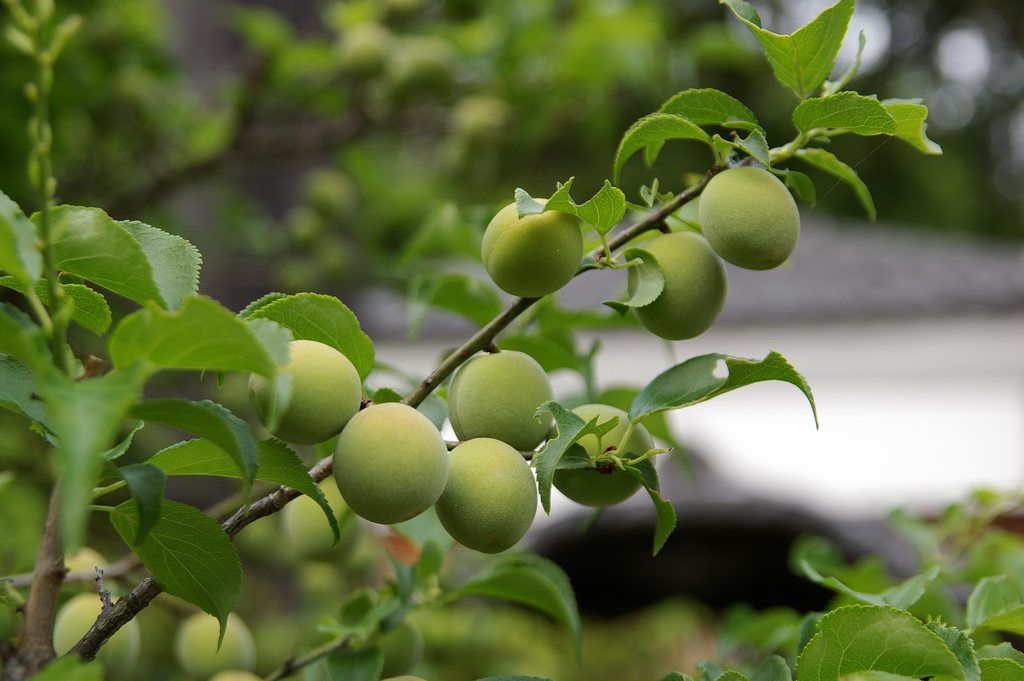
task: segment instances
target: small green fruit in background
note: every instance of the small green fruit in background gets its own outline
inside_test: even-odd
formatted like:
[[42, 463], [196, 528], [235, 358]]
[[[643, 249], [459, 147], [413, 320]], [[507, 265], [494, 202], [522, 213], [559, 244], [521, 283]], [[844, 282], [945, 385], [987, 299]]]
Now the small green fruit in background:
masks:
[[73, 555], [65, 558], [65, 567], [69, 572], [73, 572], [87, 570], [93, 570], [97, 567], [105, 567], [110, 563], [98, 552], [88, 547], [83, 547]]
[[459, 136], [474, 141], [483, 141], [490, 140], [499, 135], [506, 127], [510, 114], [510, 106], [502, 99], [492, 95], [467, 95], [456, 103], [452, 110], [451, 117], [452, 130]]
[[369, 78], [384, 71], [393, 38], [387, 28], [375, 23], [364, 23], [350, 28], [342, 35], [339, 48], [342, 68], [345, 72], [360, 78]]
[[313, 170], [307, 174], [303, 181], [303, 195], [306, 202], [322, 215], [329, 218], [337, 218], [349, 215], [353, 212], [358, 203], [358, 190], [350, 177], [337, 169], [326, 167]]
[[732, 264], [752, 270], [765, 270], [777, 267], [787, 260], [795, 248], [800, 232], [800, 218], [796, 203], [784, 184], [770, 172], [758, 167], [746, 166], [726, 170], [713, 177], [703, 191], [699, 211], [701, 228], [711, 246], [718, 255]]
[[285, 506], [281, 513], [281, 526], [287, 540], [290, 552], [298, 558], [331, 558], [341, 562], [350, 556], [359, 538], [359, 527], [357, 518], [345, 502], [334, 479], [329, 478], [319, 485], [337, 519], [341, 536], [337, 545], [334, 544], [334, 536], [323, 510], [314, 500], [304, 494]]
[[441, 523], [454, 539], [468, 548], [487, 553], [501, 552], [515, 545], [528, 531], [535, 517], [538, 499], [537, 484], [529, 465], [519, 451], [499, 440], [488, 438], [477, 438], [462, 443], [451, 451], [451, 469], [445, 490], [435, 506]]
[[[70, 598], [57, 612], [54, 629], [54, 649], [58, 655], [63, 655], [72, 649], [88, 631], [102, 611], [102, 603], [97, 593], [83, 593]], [[138, 660], [141, 640], [140, 629], [137, 621], [131, 620], [119, 629], [100, 650], [97, 656], [104, 668], [109, 679], [126, 679], [130, 678]]]
[[179, 665], [190, 677], [197, 679], [205, 679], [219, 672], [229, 670], [250, 670], [254, 668], [256, 654], [253, 636], [241, 618], [233, 613], [229, 614], [223, 640], [218, 652], [217, 646], [220, 628], [218, 620], [214, 617], [205, 613], [195, 613], [182, 622], [175, 637], [175, 655]]
[[727, 292], [727, 281], [724, 267], [703, 236], [692, 232], [679, 232], [659, 236], [641, 246], [653, 255], [663, 273], [665, 282], [663, 291], [651, 304], [637, 309], [638, 318], [649, 331], [663, 338], [677, 340], [693, 338], [705, 332], [716, 320], [724, 305]]
[[428, 418], [412, 407], [399, 403], [384, 403], [370, 406], [354, 416], [339, 436], [334, 461], [334, 476], [340, 491], [352, 510], [360, 516], [375, 523], [392, 524], [417, 516], [435, 503], [443, 491], [449, 472], [448, 451], [440, 432]]
[[[279, 370], [290, 374], [292, 383], [291, 399], [274, 435], [287, 442], [309, 444], [321, 442], [338, 434], [351, 417], [358, 411], [361, 401], [361, 381], [357, 370], [343, 354], [331, 347], [319, 342], [307, 340], [296, 340], [289, 343], [290, 357], [288, 363]], [[261, 420], [265, 423], [269, 413], [272, 397], [272, 385], [266, 378], [253, 374], [249, 386], [250, 398]]]
[[408, 35], [395, 42], [387, 62], [386, 77], [392, 94], [399, 97], [409, 96], [424, 93], [435, 95], [448, 90], [452, 82], [452, 73], [456, 57], [452, 47], [445, 39], [429, 36]]
[[209, 681], [262, 681], [262, 677], [258, 676], [252, 672], [241, 670], [227, 670], [219, 673], [209, 679]]
[[579, 268], [583, 250], [582, 236], [578, 220], [573, 216], [557, 211], [551, 211], [519, 217], [516, 206], [513, 202], [497, 213], [486, 229], [482, 244], [482, 258], [484, 266], [496, 285], [509, 294], [525, 297], [539, 297], [555, 292], [571, 280]]
[[[587, 506], [602, 507], [617, 504], [631, 497], [641, 486], [641, 482], [627, 472], [613, 468], [604, 467], [573, 470], [569, 469], [557, 470], [554, 476], [554, 486], [572, 500]], [[587, 423], [597, 416], [600, 424], [615, 416], [620, 420], [602, 439], [594, 435], [588, 435], [580, 439], [579, 443], [592, 458], [612, 447], [617, 447], [625, 433], [628, 422], [628, 414], [617, 408], [601, 404], [588, 404], [576, 408], [572, 411]], [[642, 426], [637, 426], [633, 431], [621, 454], [630, 454], [632, 459], [655, 447], [652, 438]]]
[[503, 441], [518, 450], [532, 450], [549, 435], [553, 422], [550, 416], [535, 417], [536, 410], [542, 404], [553, 399], [552, 385], [542, 367], [529, 355], [516, 351], [503, 351], [496, 353], [480, 355], [470, 360], [457, 372], [449, 390], [448, 399], [449, 416], [454, 430], [461, 441], [479, 438], [493, 438]]
[[383, 655], [384, 662], [381, 676], [385, 677], [406, 674], [414, 669], [422, 659], [424, 646], [423, 636], [418, 626], [412, 620], [404, 619], [398, 626], [386, 632], [382, 633], [376, 641]]

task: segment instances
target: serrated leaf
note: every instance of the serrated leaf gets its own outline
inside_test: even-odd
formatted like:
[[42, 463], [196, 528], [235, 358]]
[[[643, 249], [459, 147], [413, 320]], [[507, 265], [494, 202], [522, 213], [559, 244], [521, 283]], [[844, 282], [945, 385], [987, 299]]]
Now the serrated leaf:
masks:
[[114, 330], [109, 345], [110, 356], [118, 366], [127, 366], [139, 360], [159, 368], [250, 372], [273, 378], [281, 356], [287, 357], [287, 344], [282, 336], [271, 346], [265, 343], [253, 326], [208, 297], [189, 297], [178, 311], [169, 312], [153, 307], [135, 312], [124, 319]]
[[792, 673], [784, 658], [777, 655], [773, 655], [765, 660], [755, 668], [750, 677], [750, 681], [792, 681]]
[[502, 311], [501, 300], [492, 285], [460, 273], [446, 273], [420, 276], [413, 279], [410, 284], [409, 307], [409, 334], [414, 339], [421, 329], [430, 307], [435, 307], [463, 316], [479, 326], [483, 326]]
[[589, 434], [601, 437], [614, 428], [618, 420], [616, 417], [598, 424], [599, 418], [595, 417], [588, 422], [556, 402], [550, 401], [538, 406], [536, 416], [540, 417], [546, 412], [554, 418], [558, 436], [549, 440], [532, 460], [537, 473], [539, 495], [545, 512], [550, 513], [550, 495], [554, 474], [563, 456], [579, 439]]
[[982, 681], [1019, 681], [1024, 678], [1024, 665], [1013, 660], [1002, 658], [981, 659], [980, 665]]
[[275, 301], [288, 297], [288, 294], [277, 292], [272, 292], [264, 295], [250, 303], [238, 313], [238, 316], [244, 319], [249, 317], [257, 310]]
[[734, 129], [765, 132], [750, 109], [738, 100], [724, 92], [709, 88], [684, 90], [671, 97], [659, 109], [659, 113], [673, 114], [681, 116], [698, 125], [714, 125]]
[[965, 681], [981, 681], [981, 674], [977, 657], [975, 652], [973, 640], [963, 632], [956, 628], [937, 622], [930, 622], [925, 625], [942, 640], [946, 646], [956, 657], [963, 671]]
[[35, 285], [41, 275], [42, 269], [42, 254], [36, 246], [38, 239], [35, 227], [16, 203], [0, 190], [0, 270], [8, 272], [26, 289]]
[[581, 622], [572, 586], [565, 572], [554, 563], [536, 555], [516, 555], [501, 557], [488, 572], [472, 579], [455, 591], [454, 596], [481, 596], [501, 599], [525, 605], [551, 617], [568, 628], [574, 640], [577, 658], [581, 649]]
[[235, 463], [246, 485], [250, 485], [259, 467], [259, 447], [258, 440], [249, 425], [223, 406], [208, 400], [194, 402], [182, 399], [171, 398], [150, 400], [137, 404], [131, 411], [132, 416], [148, 423], [156, 423], [197, 435], [215, 444], [228, 454]]
[[365, 648], [357, 650], [339, 649], [326, 656], [325, 667], [329, 681], [379, 681], [384, 662], [384, 658], [380, 649], [375, 646]]
[[799, 200], [812, 204], [816, 203], [817, 199], [815, 186], [812, 180], [805, 174], [797, 171], [785, 170], [783, 176], [786, 186], [791, 189]]
[[20, 360], [7, 354], [0, 354], [0, 406], [22, 415], [36, 422], [44, 422], [46, 417], [45, 407], [43, 403], [34, 398], [35, 392], [35, 381], [30, 368]]
[[47, 665], [39, 672], [30, 677], [30, 681], [104, 681], [104, 669], [102, 663], [95, 661], [85, 662], [75, 656], [67, 656], [55, 660]]
[[[640, 481], [650, 496], [656, 512], [656, 522], [652, 550], [652, 555], [656, 556], [661, 550], [677, 524], [677, 516], [673, 504], [661, 495], [655, 474], [653, 481], [649, 474], [645, 475], [645, 471], [633, 466], [626, 466], [625, 470], [631, 475]], [[649, 472], [654, 472], [653, 466], [649, 466]]]
[[143, 248], [130, 232], [99, 209], [73, 206], [58, 206], [51, 211], [56, 236], [53, 245], [57, 269], [73, 274], [142, 304], [152, 301], [165, 306], [150, 263]]
[[361, 378], [365, 378], [373, 368], [374, 358], [374, 349], [372, 341], [362, 330], [354, 313], [338, 299], [331, 296], [311, 293], [300, 293], [271, 301], [261, 306], [249, 315], [248, 319], [265, 319], [273, 321], [292, 331], [295, 339], [312, 340], [329, 345], [343, 354], [353, 363]]
[[137, 420], [132, 423], [127, 432], [116, 445], [105, 451], [101, 457], [106, 461], [115, 461], [126, 453], [132, 444], [135, 434], [145, 426], [145, 422]]
[[713, 145], [720, 157], [724, 157], [730, 149], [737, 149], [752, 157], [766, 167], [771, 167], [769, 148], [763, 133], [755, 130], [749, 133], [747, 137], [728, 140], [716, 134], [713, 139]]
[[570, 178], [560, 185], [544, 205], [544, 210], [555, 210], [575, 215], [590, 224], [601, 234], [605, 234], [619, 223], [625, 213], [626, 202], [624, 193], [607, 179], [600, 190], [591, 198], [582, 204], [576, 204], [570, 193], [571, 186], [575, 178]]
[[896, 124], [896, 135], [923, 153], [931, 155], [942, 155], [942, 148], [927, 137], [927, 122], [928, 108], [919, 100], [893, 99], [882, 100], [883, 105], [893, 118]]
[[841, 161], [833, 154], [823, 149], [813, 148], [805, 148], [796, 151], [796, 157], [818, 169], [823, 171], [849, 185], [871, 220], [875, 219], [876, 211], [872, 197], [867, 187], [853, 168]]
[[52, 370], [40, 379], [39, 390], [48, 410], [47, 427], [54, 437], [60, 473], [61, 509], [61, 526], [65, 549], [69, 554], [81, 547], [87, 517], [86, 506], [91, 502], [91, 492], [104, 462], [103, 454], [110, 446], [131, 406], [138, 398], [144, 379], [142, 372], [131, 369], [114, 371], [96, 378], [75, 381]]
[[854, 0], [841, 0], [823, 11], [813, 20], [790, 35], [777, 34], [763, 28], [756, 10], [745, 0], [720, 0], [744, 23], [761, 45], [767, 59], [777, 80], [797, 94], [801, 98], [806, 98], [820, 86], [829, 75], [843, 41], [854, 6]]
[[650, 414], [694, 405], [706, 401], [731, 390], [763, 381], [782, 381], [794, 385], [806, 396], [817, 424], [816, 408], [811, 390], [806, 381], [781, 354], [773, 351], [760, 360], [744, 359], [717, 353], [699, 356], [672, 367], [656, 377], [643, 388], [631, 406], [629, 412], [631, 420], [638, 422]]
[[116, 531], [134, 550], [159, 586], [165, 591], [199, 607], [219, 620], [223, 632], [228, 614], [237, 605], [242, 576], [241, 565], [235, 548], [230, 539], [217, 522], [194, 507], [176, 501], [164, 500], [159, 520], [141, 542], [134, 543], [140, 522], [138, 509], [134, 501], [124, 502], [111, 511], [110, 520]]
[[[323, 509], [337, 541], [340, 535], [336, 517], [319, 486], [314, 482], [299, 456], [284, 443], [273, 439], [258, 442], [259, 455], [254, 480], [289, 487], [313, 499]], [[194, 439], [175, 444], [156, 453], [147, 461], [170, 476], [193, 475], [206, 475], [241, 479], [241, 472], [235, 460], [221, 447], [209, 440]]]
[[185, 239], [138, 221], [121, 221], [118, 223], [131, 234], [142, 248], [151, 266], [155, 282], [167, 309], [174, 310], [179, 308], [188, 296], [195, 295], [198, 291], [201, 257], [195, 246]]
[[117, 472], [125, 482], [138, 510], [139, 522], [133, 543], [138, 543], [144, 540], [149, 531], [155, 526], [159, 519], [166, 485], [166, 475], [157, 467], [148, 463], [141, 463], [120, 467]]
[[623, 252], [627, 267], [627, 295], [624, 301], [607, 301], [603, 303], [623, 314], [631, 308], [643, 307], [650, 304], [662, 293], [665, 283], [664, 275], [659, 264], [652, 254], [641, 248], [630, 248]]
[[7, 303], [0, 302], [0, 353], [12, 356], [32, 367], [45, 367], [49, 365], [51, 356], [45, 339], [39, 327], [35, 325], [29, 316], [19, 309]]
[[726, 672], [724, 670], [720, 665], [713, 661], [708, 660], [698, 663], [697, 667], [701, 681], [715, 681], [720, 676]]
[[963, 679], [963, 671], [954, 654], [947, 648], [942, 639], [909, 613], [886, 606], [853, 605], [837, 609], [823, 616], [818, 623], [818, 631], [804, 649], [797, 662], [797, 681], [837, 681], [843, 676], [860, 672], [881, 672], [914, 678], [924, 678], [943, 675], [956, 679]]
[[819, 129], [842, 130], [864, 136], [884, 134], [894, 136], [897, 132], [896, 121], [887, 109], [878, 99], [847, 91], [824, 97], [806, 99], [793, 110], [792, 119], [796, 127], [803, 132]]
[[1022, 603], [1020, 594], [1006, 575], [985, 577], [976, 586], [969, 597], [967, 607], [967, 623], [973, 629], [987, 629], [1020, 634], [1024, 634], [1024, 603]]
[[[72, 315], [72, 320], [88, 330], [98, 335], [104, 334], [109, 327], [112, 319], [111, 311], [105, 298], [98, 292], [84, 285], [64, 283], [62, 287], [66, 296], [73, 302]], [[49, 305], [49, 289], [46, 280], [40, 278], [35, 287], [35, 293], [44, 305]], [[2, 276], [0, 280], [0, 285], [24, 294], [27, 289], [16, 279], [10, 276]]]
[[1010, 659], [1024, 665], [1024, 652], [1018, 651], [1009, 642], [998, 643], [1000, 644], [982, 646], [976, 653], [978, 659], [1005, 658]]
[[697, 125], [683, 117], [674, 114], [654, 113], [639, 119], [623, 135], [616, 153], [613, 168], [613, 175], [617, 183], [622, 165], [637, 151], [672, 139], [688, 139], [700, 141], [710, 145], [711, 137]]

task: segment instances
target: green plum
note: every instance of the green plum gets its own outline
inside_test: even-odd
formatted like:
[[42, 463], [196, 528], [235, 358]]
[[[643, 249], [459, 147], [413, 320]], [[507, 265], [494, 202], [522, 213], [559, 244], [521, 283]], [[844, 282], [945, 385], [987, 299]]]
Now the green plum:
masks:
[[219, 672], [229, 670], [252, 670], [255, 665], [256, 650], [252, 634], [240, 617], [233, 613], [229, 614], [223, 640], [218, 651], [217, 647], [220, 628], [218, 619], [203, 612], [192, 615], [182, 622], [176, 634], [174, 644], [175, 655], [179, 665], [190, 677], [197, 679], [205, 679]]
[[323, 510], [315, 501], [306, 495], [302, 495], [285, 506], [281, 513], [281, 526], [287, 540], [289, 549], [297, 558], [318, 558], [335, 557], [339, 561], [344, 561], [350, 556], [359, 538], [359, 525], [355, 514], [348, 508], [334, 480], [329, 478], [320, 484], [320, 488], [337, 518], [341, 536], [337, 545], [334, 544], [334, 536]]
[[341, 65], [344, 71], [358, 78], [369, 78], [384, 71], [392, 46], [393, 37], [388, 29], [378, 23], [365, 23], [350, 27], [342, 37], [340, 44]]
[[[309, 444], [321, 442], [337, 435], [360, 407], [362, 393], [360, 375], [345, 355], [328, 345], [310, 340], [294, 340], [289, 345], [290, 355], [288, 363], [279, 370], [291, 377], [291, 398], [274, 434], [287, 442]], [[265, 423], [269, 414], [273, 393], [272, 383], [263, 377], [255, 374], [250, 378], [249, 391], [251, 400], [258, 415]]]
[[[83, 593], [70, 598], [57, 612], [54, 628], [54, 650], [59, 655], [63, 655], [72, 649], [91, 627], [102, 611], [102, 603], [97, 593]], [[97, 657], [101, 662], [109, 679], [129, 679], [138, 661], [141, 641], [140, 627], [137, 621], [131, 620], [119, 629], [100, 650]]]
[[422, 658], [424, 645], [423, 636], [418, 626], [412, 621], [406, 618], [397, 626], [383, 633], [377, 638], [376, 642], [383, 654], [384, 662], [381, 676], [387, 677], [405, 674], [412, 671], [419, 663]]
[[536, 417], [535, 413], [540, 405], [553, 399], [552, 385], [542, 367], [529, 355], [516, 351], [503, 351], [474, 357], [461, 367], [455, 376], [448, 393], [449, 416], [454, 430], [461, 441], [484, 437], [498, 439], [518, 450], [532, 450], [550, 434], [553, 422], [550, 416]]
[[497, 286], [510, 294], [525, 297], [539, 297], [555, 292], [571, 280], [579, 269], [583, 251], [582, 235], [578, 221], [574, 216], [558, 211], [547, 211], [520, 217], [515, 202], [501, 209], [490, 222], [484, 234], [482, 245], [482, 260], [485, 268]]
[[355, 415], [346, 426], [338, 439], [334, 460], [334, 474], [339, 490], [351, 509], [360, 516], [375, 523], [392, 524], [415, 517], [433, 505], [443, 492], [449, 470], [449, 457], [446, 445], [439, 431], [427, 417], [412, 407], [399, 403], [374, 404]]
[[451, 452], [451, 469], [446, 487], [436, 506], [439, 519], [450, 535], [466, 547], [486, 553], [497, 553], [514, 546], [528, 531], [535, 517], [538, 501], [537, 484], [529, 465], [521, 453], [502, 441], [489, 438], [477, 438], [462, 443]]

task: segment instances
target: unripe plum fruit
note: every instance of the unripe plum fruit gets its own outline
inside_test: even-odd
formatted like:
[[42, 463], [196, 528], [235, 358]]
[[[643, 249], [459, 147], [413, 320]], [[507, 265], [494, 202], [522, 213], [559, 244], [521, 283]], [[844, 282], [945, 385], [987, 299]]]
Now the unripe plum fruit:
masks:
[[[641, 487], [641, 482], [627, 472], [605, 465], [583, 469], [557, 469], [554, 476], [554, 486], [572, 500], [587, 506], [602, 507], [617, 504], [631, 497]], [[626, 412], [611, 406], [600, 404], [588, 404], [576, 408], [572, 411], [587, 422], [598, 416], [599, 424], [617, 416], [620, 421], [606, 434], [600, 438], [594, 435], [583, 436], [578, 442], [592, 459], [611, 447], [617, 447], [625, 433], [629, 419]], [[620, 455], [630, 454], [632, 458], [641, 455], [654, 447], [653, 439], [642, 426], [636, 426]]]
[[190, 677], [197, 679], [205, 679], [217, 673], [228, 670], [250, 670], [254, 668], [256, 651], [252, 634], [240, 617], [233, 613], [229, 614], [223, 640], [218, 652], [217, 646], [220, 628], [218, 620], [214, 617], [205, 613], [196, 613], [183, 621], [177, 632], [174, 644], [175, 655], [179, 665]]
[[449, 457], [446, 445], [439, 431], [427, 417], [412, 407], [399, 403], [383, 403], [370, 406], [356, 414], [346, 426], [339, 437], [334, 459], [334, 474], [339, 490], [351, 509], [360, 516], [375, 523], [392, 524], [417, 516], [435, 503], [443, 491], [449, 473]]
[[436, 506], [439, 519], [449, 534], [466, 547], [486, 553], [498, 553], [513, 546], [528, 532], [536, 514], [538, 497], [536, 481], [528, 464], [521, 453], [502, 441], [489, 438], [477, 438], [462, 443], [451, 452], [451, 469], [446, 487]]
[[456, 374], [448, 393], [449, 416], [453, 429], [461, 441], [479, 438], [493, 438], [503, 441], [518, 450], [532, 450], [549, 435], [553, 422], [550, 416], [535, 417], [535, 412], [540, 405], [553, 399], [553, 390], [547, 375], [537, 361], [525, 353], [514, 351], [502, 351], [496, 353], [480, 355], [467, 362]]
[[452, 80], [452, 71], [456, 56], [452, 47], [446, 40], [437, 37], [410, 35], [403, 38], [395, 43], [387, 61], [386, 74], [393, 94], [400, 97], [421, 93], [435, 93], [448, 90]]
[[359, 527], [357, 518], [345, 502], [334, 480], [330, 478], [320, 483], [320, 487], [338, 522], [341, 537], [335, 546], [334, 536], [323, 510], [313, 499], [305, 495], [300, 496], [285, 506], [281, 513], [282, 528], [292, 553], [298, 558], [314, 558], [335, 557], [340, 561], [346, 560], [351, 554], [359, 538]]
[[348, 215], [354, 210], [358, 202], [358, 191], [352, 179], [347, 175], [334, 168], [323, 167], [311, 171], [303, 180], [303, 194], [307, 203], [326, 217], [335, 218]]
[[744, 166], [726, 170], [714, 176], [703, 190], [699, 212], [701, 229], [715, 252], [728, 262], [747, 269], [764, 270], [777, 267], [787, 260], [795, 248], [800, 232], [800, 218], [796, 203], [784, 184], [769, 171], [754, 166]]
[[664, 289], [652, 303], [636, 309], [638, 318], [649, 331], [663, 338], [675, 340], [694, 338], [710, 328], [719, 315], [724, 305], [727, 292], [727, 281], [724, 266], [703, 237], [693, 232], [678, 232], [659, 236], [641, 246], [654, 256], [664, 275]]
[[[97, 593], [82, 593], [71, 598], [58, 610], [55, 620], [53, 645], [56, 653], [61, 656], [71, 650], [93, 625], [102, 610], [102, 603]], [[131, 620], [119, 629], [100, 650], [97, 656], [110, 679], [129, 679], [138, 660], [141, 640], [140, 629], [137, 621]]]
[[470, 95], [460, 99], [453, 109], [451, 115], [452, 129], [459, 135], [473, 141], [492, 139], [504, 130], [509, 118], [510, 112], [509, 105], [501, 98], [489, 95]]
[[392, 36], [389, 30], [377, 23], [364, 23], [351, 28], [342, 37], [340, 45], [341, 66], [346, 72], [361, 78], [366, 78], [379, 74], [384, 70], [389, 52]]
[[108, 565], [107, 560], [99, 553], [93, 549], [88, 547], [82, 547], [79, 551], [65, 559], [65, 567], [70, 572], [86, 570], [92, 570], [97, 567], [104, 567]]
[[422, 634], [418, 626], [412, 620], [404, 619], [398, 626], [380, 635], [376, 642], [382, 652], [384, 661], [381, 677], [390, 677], [409, 673], [418, 665], [423, 655], [424, 643]]
[[219, 673], [209, 679], [209, 681], [262, 681], [262, 677], [258, 676], [250, 671], [240, 670], [227, 670]]
[[[359, 374], [347, 357], [329, 345], [309, 340], [294, 340], [289, 345], [290, 355], [288, 363], [279, 369], [291, 376], [291, 398], [274, 434], [282, 440], [294, 443], [311, 444], [324, 441], [339, 433], [352, 416], [359, 410], [362, 392]], [[272, 383], [263, 377], [255, 374], [250, 379], [249, 388], [250, 398], [259, 417], [265, 424], [269, 414], [273, 392]]]
[[511, 295], [526, 297], [539, 297], [555, 292], [571, 280], [579, 268], [583, 251], [582, 233], [577, 219], [569, 214], [554, 210], [520, 217], [515, 202], [501, 209], [490, 222], [484, 234], [482, 245], [482, 259], [485, 268], [497, 286]]

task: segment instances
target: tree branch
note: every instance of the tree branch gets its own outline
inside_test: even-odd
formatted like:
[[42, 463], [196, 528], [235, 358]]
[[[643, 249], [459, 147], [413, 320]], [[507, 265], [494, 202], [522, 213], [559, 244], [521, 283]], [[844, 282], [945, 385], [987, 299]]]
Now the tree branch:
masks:
[[345, 649], [350, 643], [350, 637], [347, 636], [334, 640], [312, 649], [304, 655], [291, 658], [287, 660], [277, 669], [269, 675], [265, 677], [264, 681], [277, 681], [288, 677], [305, 667], [316, 662], [337, 650]]

